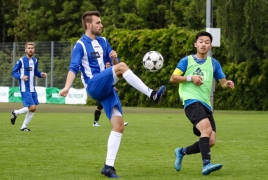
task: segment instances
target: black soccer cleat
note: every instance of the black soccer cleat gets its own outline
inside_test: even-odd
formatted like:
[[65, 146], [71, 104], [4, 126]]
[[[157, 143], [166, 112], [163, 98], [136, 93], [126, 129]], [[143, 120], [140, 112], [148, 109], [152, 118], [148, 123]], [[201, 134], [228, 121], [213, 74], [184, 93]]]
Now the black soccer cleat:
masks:
[[153, 90], [151, 94], [150, 99], [151, 99], [157, 104], [161, 102], [162, 98], [163, 95], [166, 89], [166, 88], [163, 84], [157, 91]]
[[26, 127], [27, 128], [23, 128], [19, 130], [21, 131], [26, 131], [27, 132], [32, 131]]
[[106, 165], [105, 165], [101, 171], [101, 175], [102, 174], [110, 178], [119, 178], [116, 173], [116, 169], [115, 171], [114, 167]]
[[14, 111], [15, 110], [12, 110], [10, 120], [11, 120], [11, 124], [14, 125], [16, 120], [17, 116]]

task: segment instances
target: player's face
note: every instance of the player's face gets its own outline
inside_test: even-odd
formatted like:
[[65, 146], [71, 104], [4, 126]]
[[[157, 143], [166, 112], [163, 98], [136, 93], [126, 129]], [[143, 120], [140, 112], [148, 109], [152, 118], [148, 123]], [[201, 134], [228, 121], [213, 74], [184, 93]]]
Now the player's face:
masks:
[[209, 53], [208, 52], [211, 48], [212, 47], [210, 39], [208, 36], [200, 36], [197, 40], [195, 44], [194, 44], [196, 48], [198, 53], [203, 54]]
[[92, 34], [97, 35], [95, 36], [101, 35], [103, 27], [102, 23], [101, 22], [100, 17], [96, 16], [92, 16], [92, 23], [90, 25], [90, 29]]
[[35, 50], [33, 45], [27, 45], [25, 49], [25, 51], [28, 57], [32, 57], [34, 54]]

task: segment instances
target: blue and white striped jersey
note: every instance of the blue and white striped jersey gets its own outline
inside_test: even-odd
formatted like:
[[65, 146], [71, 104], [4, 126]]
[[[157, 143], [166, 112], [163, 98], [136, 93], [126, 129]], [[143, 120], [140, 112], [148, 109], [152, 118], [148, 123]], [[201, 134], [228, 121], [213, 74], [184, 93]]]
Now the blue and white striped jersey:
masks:
[[108, 41], [103, 37], [97, 36], [95, 40], [93, 40], [84, 34], [76, 43], [73, 49], [71, 60], [70, 64], [69, 71], [71, 71], [75, 74], [77, 74], [79, 70], [81, 71], [84, 81], [86, 82], [94, 76], [104, 70], [105, 70], [105, 66], [106, 62], [110, 62], [112, 65], [112, 60], [109, 56], [109, 54], [112, 50], [112, 49]]
[[[20, 87], [20, 91], [23, 92], [35, 92], [35, 88], [34, 77], [35, 76], [42, 78], [41, 72], [38, 69], [38, 63], [36, 58], [34, 57], [33, 57], [30, 59], [25, 55], [18, 60], [14, 67], [12, 71], [12, 76], [17, 79], [19, 80]], [[28, 76], [28, 81], [23, 81], [22, 78], [24, 76]]]

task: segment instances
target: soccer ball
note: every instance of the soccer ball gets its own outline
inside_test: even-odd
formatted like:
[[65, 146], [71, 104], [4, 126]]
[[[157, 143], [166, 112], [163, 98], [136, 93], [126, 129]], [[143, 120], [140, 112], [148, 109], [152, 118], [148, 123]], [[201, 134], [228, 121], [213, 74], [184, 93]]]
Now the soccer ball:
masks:
[[160, 70], [163, 66], [164, 60], [163, 56], [158, 52], [156, 51], [150, 51], [146, 53], [143, 58], [143, 65], [145, 68], [146, 69], [150, 72], [156, 72]]

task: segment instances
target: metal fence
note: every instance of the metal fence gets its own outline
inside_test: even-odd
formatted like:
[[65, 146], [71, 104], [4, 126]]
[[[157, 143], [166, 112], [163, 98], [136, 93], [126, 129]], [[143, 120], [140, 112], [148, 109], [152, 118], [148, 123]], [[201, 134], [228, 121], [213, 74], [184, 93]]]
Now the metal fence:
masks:
[[[36, 86], [50, 87], [54, 87], [63, 88], [65, 84], [66, 77], [69, 67], [72, 48], [73, 45], [69, 42], [60, 42], [53, 41], [49, 42], [35, 42], [35, 56], [38, 61], [38, 67], [39, 71], [47, 73], [47, 79], [39, 78], [35, 77], [35, 82]], [[11, 72], [15, 64], [19, 58], [25, 55], [25, 42], [15, 42], [11, 43], [0, 43], [0, 86], [18, 86], [18, 81], [12, 77]], [[81, 80], [75, 82], [74, 87], [75, 85], [77, 89], [82, 87]], [[81, 78], [78, 75], [77, 78]]]

